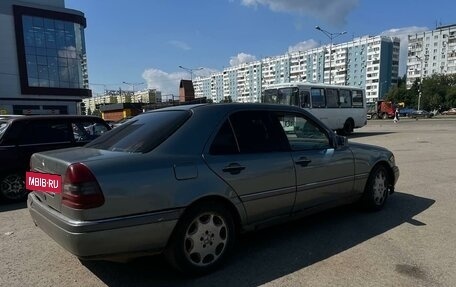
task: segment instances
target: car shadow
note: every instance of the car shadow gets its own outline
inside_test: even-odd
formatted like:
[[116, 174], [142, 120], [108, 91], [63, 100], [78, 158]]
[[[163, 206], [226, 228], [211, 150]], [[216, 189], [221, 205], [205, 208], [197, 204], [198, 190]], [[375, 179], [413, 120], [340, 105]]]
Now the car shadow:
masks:
[[366, 137], [371, 136], [383, 135], [395, 133], [393, 132], [354, 132], [348, 136], [349, 139], [356, 138]]
[[109, 286], [256, 286], [264, 284], [331, 257], [350, 248], [403, 224], [410, 224], [418, 228], [427, 224], [412, 218], [432, 206], [435, 200], [404, 193], [396, 192], [390, 199], [384, 209], [379, 212], [364, 212], [350, 206], [338, 208], [302, 219], [247, 234], [240, 238], [236, 248], [226, 264], [219, 270], [211, 274], [197, 278], [189, 278], [179, 274], [166, 264], [162, 256], [145, 257], [126, 263], [118, 263], [99, 261], [86, 261], [83, 265]]
[[27, 203], [26, 201], [13, 203], [4, 202], [0, 201], [0, 212], [13, 211], [13, 210], [22, 209], [27, 207]]

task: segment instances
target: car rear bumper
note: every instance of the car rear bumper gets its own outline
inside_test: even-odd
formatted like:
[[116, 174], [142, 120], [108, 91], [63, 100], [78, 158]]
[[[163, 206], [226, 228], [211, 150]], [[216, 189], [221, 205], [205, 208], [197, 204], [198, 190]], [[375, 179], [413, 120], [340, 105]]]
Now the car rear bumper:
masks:
[[35, 224], [59, 244], [71, 253], [81, 258], [87, 258], [108, 259], [118, 257], [119, 254], [123, 257], [130, 257], [136, 254], [147, 253], [158, 253], [162, 251], [166, 245], [171, 234], [176, 224], [181, 211], [177, 210], [164, 212], [152, 213], [144, 215], [107, 219], [96, 221], [77, 221], [69, 219], [58, 212], [41, 203], [38, 197], [30, 192], [28, 199], [27, 205], [32, 218]]

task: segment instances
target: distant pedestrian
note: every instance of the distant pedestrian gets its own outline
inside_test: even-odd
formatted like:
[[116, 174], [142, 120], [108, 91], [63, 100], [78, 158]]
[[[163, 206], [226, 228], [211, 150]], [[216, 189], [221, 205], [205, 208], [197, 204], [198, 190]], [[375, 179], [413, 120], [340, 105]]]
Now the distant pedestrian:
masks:
[[398, 123], [399, 121], [399, 112], [398, 108], [396, 108], [394, 116], [394, 123]]

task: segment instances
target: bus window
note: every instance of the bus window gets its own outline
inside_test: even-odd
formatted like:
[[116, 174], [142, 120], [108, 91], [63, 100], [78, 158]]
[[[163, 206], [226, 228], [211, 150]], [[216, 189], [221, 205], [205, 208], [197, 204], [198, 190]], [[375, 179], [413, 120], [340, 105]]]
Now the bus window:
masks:
[[363, 107], [363, 95], [362, 91], [358, 90], [353, 90], [352, 93], [352, 106], [355, 107]]
[[269, 89], [264, 91], [262, 101], [264, 103], [277, 103], [278, 91], [277, 89]]
[[312, 108], [324, 108], [326, 105], [325, 100], [325, 96], [324, 89], [322, 88], [312, 88], [311, 91]]
[[328, 89], [330, 88], [326, 89], [326, 106], [329, 108], [337, 108], [339, 107], [338, 94], [338, 90], [336, 89]]
[[340, 107], [343, 108], [350, 108], [351, 106], [351, 101], [352, 103], [351, 96], [351, 91], [347, 90], [345, 90], [341, 89], [339, 93], [339, 99]]
[[301, 108], [309, 108], [310, 106], [310, 93], [307, 91], [300, 91], [300, 104]]

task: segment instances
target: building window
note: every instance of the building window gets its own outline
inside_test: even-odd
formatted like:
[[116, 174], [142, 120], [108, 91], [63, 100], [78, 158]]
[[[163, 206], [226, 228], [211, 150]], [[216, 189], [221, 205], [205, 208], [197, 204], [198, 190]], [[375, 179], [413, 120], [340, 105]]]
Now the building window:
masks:
[[88, 80], [85, 45], [84, 38], [85, 18], [78, 15], [14, 5], [15, 26], [22, 94], [58, 94], [86, 96], [90, 96], [90, 90], [88, 90]]

